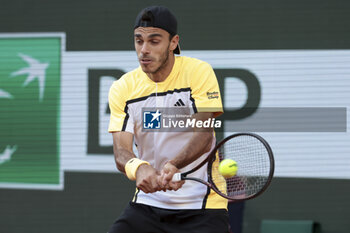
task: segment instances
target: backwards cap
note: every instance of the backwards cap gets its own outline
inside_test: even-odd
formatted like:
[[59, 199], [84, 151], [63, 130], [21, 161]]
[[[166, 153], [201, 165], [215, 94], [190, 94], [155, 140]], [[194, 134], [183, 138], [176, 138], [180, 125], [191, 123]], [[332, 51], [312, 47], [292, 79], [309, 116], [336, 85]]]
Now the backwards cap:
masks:
[[[163, 6], [150, 6], [140, 11], [140, 12], [136, 18], [134, 29], [135, 29], [139, 27], [153, 27], [160, 28], [166, 31], [172, 36], [176, 35], [177, 33], [177, 21], [175, 16], [171, 13], [169, 9]], [[179, 45], [175, 48], [174, 53], [176, 54], [180, 54], [180, 49]]]

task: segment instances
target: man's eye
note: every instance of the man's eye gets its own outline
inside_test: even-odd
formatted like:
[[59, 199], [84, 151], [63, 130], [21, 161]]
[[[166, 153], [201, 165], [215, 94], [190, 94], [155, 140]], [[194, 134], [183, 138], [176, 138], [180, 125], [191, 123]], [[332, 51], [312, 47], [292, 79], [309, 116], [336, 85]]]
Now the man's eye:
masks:
[[154, 44], [158, 44], [160, 42], [156, 40], [152, 40], [151, 43]]

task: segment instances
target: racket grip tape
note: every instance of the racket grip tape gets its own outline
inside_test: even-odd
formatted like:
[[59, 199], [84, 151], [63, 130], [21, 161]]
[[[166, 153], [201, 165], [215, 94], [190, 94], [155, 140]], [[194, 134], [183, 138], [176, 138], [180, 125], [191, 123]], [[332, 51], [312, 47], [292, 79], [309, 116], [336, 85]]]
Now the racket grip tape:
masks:
[[173, 183], [174, 182], [177, 182], [182, 180], [181, 177], [181, 173], [175, 173], [172, 178]]

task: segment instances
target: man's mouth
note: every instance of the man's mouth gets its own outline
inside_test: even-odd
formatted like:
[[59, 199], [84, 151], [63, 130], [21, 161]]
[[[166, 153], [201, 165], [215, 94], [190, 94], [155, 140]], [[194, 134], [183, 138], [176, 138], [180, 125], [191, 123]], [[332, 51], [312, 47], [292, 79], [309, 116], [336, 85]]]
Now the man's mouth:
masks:
[[140, 59], [140, 63], [146, 65], [151, 63], [152, 61], [153, 60], [146, 58], [142, 58], [144, 59]]

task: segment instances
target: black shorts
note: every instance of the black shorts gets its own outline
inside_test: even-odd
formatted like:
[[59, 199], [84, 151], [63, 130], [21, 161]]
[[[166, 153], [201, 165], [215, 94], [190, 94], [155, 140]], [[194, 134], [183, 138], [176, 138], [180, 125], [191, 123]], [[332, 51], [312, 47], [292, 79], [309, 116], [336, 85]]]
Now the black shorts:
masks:
[[173, 210], [158, 208], [142, 204], [130, 203], [129, 204], [121, 215], [111, 227], [108, 233], [198, 233], [229, 233], [229, 224], [227, 211], [224, 209], [210, 209], [188, 210]]

